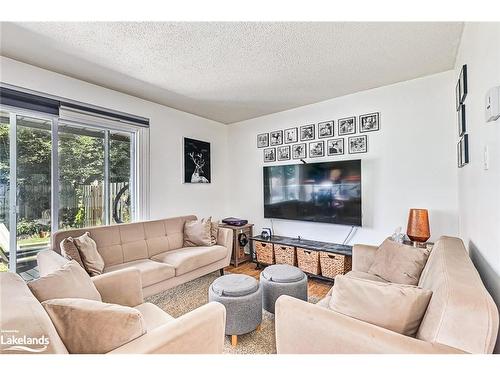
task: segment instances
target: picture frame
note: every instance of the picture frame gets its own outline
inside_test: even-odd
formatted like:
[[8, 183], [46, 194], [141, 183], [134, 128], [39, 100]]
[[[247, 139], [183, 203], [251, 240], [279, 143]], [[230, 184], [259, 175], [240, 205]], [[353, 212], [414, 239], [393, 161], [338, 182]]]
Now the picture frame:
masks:
[[271, 162], [275, 162], [276, 160], [276, 148], [272, 147], [273, 148], [267, 148], [263, 150], [264, 160], [265, 163]]
[[458, 124], [458, 136], [461, 137], [465, 134], [466, 130], [466, 111], [465, 104], [461, 104], [457, 112]]
[[468, 65], [464, 64], [461, 69], [461, 71], [459, 77], [459, 104], [463, 104], [468, 93], [467, 71], [467, 66]]
[[350, 135], [356, 133], [356, 118], [357, 117], [353, 116], [351, 117], [343, 118], [338, 120], [337, 122], [338, 126], [338, 136]]
[[322, 157], [325, 155], [324, 150], [324, 141], [316, 141], [314, 142], [310, 142], [309, 145], [309, 157], [312, 158]]
[[469, 151], [468, 138], [468, 134], [464, 134], [459, 141], [457, 147], [458, 145], [458, 167], [461, 168], [468, 164], [469, 162]]
[[291, 128], [287, 129], [284, 130], [284, 143], [287, 144], [298, 142], [298, 129], [296, 126], [295, 128]]
[[373, 112], [375, 113], [370, 113], [362, 115], [359, 116], [359, 132], [362, 133], [371, 132], [380, 130], [380, 116], [379, 112]]
[[303, 159], [307, 157], [307, 144], [305, 143], [300, 143], [292, 145], [292, 158], [295, 159]]
[[460, 79], [458, 79], [456, 85], [455, 89], [456, 99], [456, 109], [458, 112], [461, 103], [460, 102], [460, 95], [461, 97], [460, 90]]
[[184, 174], [183, 183], [211, 183], [211, 146], [209, 142], [183, 137], [183, 146]]
[[350, 137], [348, 139], [348, 148], [349, 154], [353, 154], [366, 153], [368, 149], [367, 135], [358, 135], [360, 136], [356, 136]]
[[334, 139], [331, 139], [327, 140], [327, 144], [326, 148], [328, 157], [329, 156], [333, 156], [342, 155], [344, 154], [344, 138], [338, 138]]
[[281, 130], [277, 130], [279, 131], [274, 131], [270, 132], [270, 146], [275, 146], [282, 145], [283, 143], [283, 131]]
[[318, 139], [325, 138], [329, 138], [334, 136], [334, 121], [332, 120], [330, 121], [326, 121], [318, 123]]
[[257, 135], [257, 148], [262, 148], [269, 147], [269, 133], [263, 133]]
[[315, 138], [315, 124], [308, 124], [310, 125], [305, 125], [300, 127], [300, 142], [314, 140]]
[[286, 161], [291, 159], [291, 157], [290, 153], [291, 149], [290, 146], [279, 146], [281, 147], [277, 147], [277, 161]]

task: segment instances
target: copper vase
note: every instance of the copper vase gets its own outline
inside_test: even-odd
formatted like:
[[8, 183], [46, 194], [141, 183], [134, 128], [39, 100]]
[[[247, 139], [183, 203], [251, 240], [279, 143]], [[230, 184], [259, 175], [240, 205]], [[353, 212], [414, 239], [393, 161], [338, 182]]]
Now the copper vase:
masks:
[[428, 211], [425, 209], [419, 209], [411, 208], [409, 214], [407, 229], [407, 234], [410, 239], [415, 242], [426, 242], [430, 237], [430, 232], [428, 215]]

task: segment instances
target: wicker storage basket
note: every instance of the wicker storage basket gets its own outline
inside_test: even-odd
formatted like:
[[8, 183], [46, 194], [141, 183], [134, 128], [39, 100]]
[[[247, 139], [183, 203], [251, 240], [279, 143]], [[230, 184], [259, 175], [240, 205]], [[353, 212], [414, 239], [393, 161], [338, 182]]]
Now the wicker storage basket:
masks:
[[255, 246], [257, 262], [270, 265], [274, 264], [274, 257], [273, 244], [271, 243], [262, 242], [258, 241], [255, 241]]
[[312, 274], [317, 275], [320, 273], [319, 252], [301, 248], [297, 248], [296, 253], [297, 251], [297, 257], [298, 267], [303, 271]]
[[291, 246], [279, 245], [275, 244], [274, 246], [275, 260], [276, 264], [286, 264], [294, 266], [296, 265], [296, 260], [295, 247]]
[[321, 274], [326, 277], [333, 278], [337, 275], [342, 274], [342, 275], [348, 272], [352, 269], [352, 257], [343, 255], [325, 252], [320, 252], [320, 258]]

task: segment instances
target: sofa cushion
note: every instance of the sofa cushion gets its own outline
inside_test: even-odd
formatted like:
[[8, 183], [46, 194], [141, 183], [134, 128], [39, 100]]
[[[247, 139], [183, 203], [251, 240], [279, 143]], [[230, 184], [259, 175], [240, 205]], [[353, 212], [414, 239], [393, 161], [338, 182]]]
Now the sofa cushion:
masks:
[[186, 221], [184, 225], [184, 247], [195, 246], [211, 246], [211, 223], [210, 219], [206, 219]]
[[373, 263], [368, 271], [368, 273], [378, 276], [388, 281], [395, 283], [411, 285], [417, 285], [421, 274], [425, 266], [429, 253], [427, 249], [423, 249], [399, 243], [387, 238], [380, 246], [376, 253]]
[[212, 221], [212, 219], [210, 216], [211, 226], [211, 244], [212, 246], [217, 244], [218, 236], [219, 222], [217, 221]]
[[140, 271], [141, 275], [142, 286], [143, 288], [163, 281], [171, 278], [175, 276], [175, 268], [171, 265], [147, 259], [141, 259], [143, 260], [138, 260], [124, 263], [112, 266], [105, 269], [105, 273], [132, 267], [132, 268], [136, 268]]
[[95, 276], [101, 274], [104, 269], [105, 264], [103, 258], [97, 250], [97, 246], [95, 241], [91, 238], [89, 232], [85, 232], [84, 234], [79, 237], [74, 238], [74, 242], [78, 249], [83, 263], [87, 271], [91, 276]]
[[157, 306], [151, 303], [143, 303], [135, 307], [142, 315], [145, 322], [147, 331], [149, 332], [154, 329], [175, 319]]
[[60, 338], [52, 322], [40, 303], [33, 295], [30, 291], [24, 280], [17, 274], [9, 272], [0, 272], [0, 325], [2, 332], [2, 339], [0, 342], [0, 353], [7, 354], [24, 353], [14, 349], [16, 344], [9, 342], [10, 338], [20, 339], [24, 337], [37, 338], [48, 338], [46, 345], [42, 342], [38, 345], [29, 345], [30, 348], [44, 354], [48, 354], [57, 353], [64, 354], [68, 352]]
[[63, 298], [80, 298], [101, 301], [101, 297], [87, 272], [75, 261], [71, 261], [61, 266], [61, 268], [52, 273], [39, 278], [28, 283], [28, 286], [37, 299], [41, 302], [52, 299]]
[[219, 245], [213, 246], [187, 247], [165, 252], [152, 257], [152, 259], [161, 262], [166, 263], [175, 267], [175, 275], [178, 276], [218, 261], [226, 257], [229, 250], [224, 247]]
[[86, 268], [85, 267], [81, 258], [79, 251], [74, 242], [74, 239], [71, 237], [67, 237], [60, 242], [60, 246], [61, 254], [64, 257], [69, 260], [74, 260], [84, 269]]
[[42, 304], [55, 326], [58, 333], [70, 353], [85, 354], [101, 354], [106, 353], [143, 335], [146, 331], [146, 325], [140, 312], [134, 308], [90, 300], [73, 298], [47, 300]]
[[342, 314], [367, 322], [407, 336], [415, 336], [428, 305], [433, 292], [414, 286], [373, 281], [340, 275], [336, 277], [329, 305], [331, 309]]
[[389, 281], [386, 280], [380, 277], [366, 272], [352, 270], [345, 274], [345, 276], [358, 278], [375, 281], [388, 283]]

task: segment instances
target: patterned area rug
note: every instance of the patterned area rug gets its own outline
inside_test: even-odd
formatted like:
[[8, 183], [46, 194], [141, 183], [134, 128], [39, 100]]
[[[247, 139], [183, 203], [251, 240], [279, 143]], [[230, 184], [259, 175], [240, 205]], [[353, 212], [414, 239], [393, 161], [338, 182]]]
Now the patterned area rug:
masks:
[[[211, 283], [220, 275], [218, 271], [147, 298], [146, 301], [155, 304], [175, 318], [183, 315], [207, 303], [208, 303], [208, 289]], [[230, 339], [230, 335], [225, 337], [224, 353], [229, 354], [272, 354], [276, 353], [274, 322], [274, 315], [263, 310], [263, 317], [260, 331], [254, 331], [247, 334], [238, 336], [238, 343], [236, 347], [231, 346]], [[313, 297], [308, 300], [316, 304], [317, 299]]]

